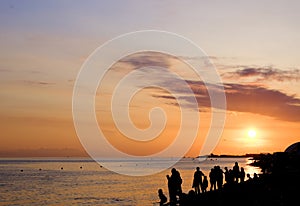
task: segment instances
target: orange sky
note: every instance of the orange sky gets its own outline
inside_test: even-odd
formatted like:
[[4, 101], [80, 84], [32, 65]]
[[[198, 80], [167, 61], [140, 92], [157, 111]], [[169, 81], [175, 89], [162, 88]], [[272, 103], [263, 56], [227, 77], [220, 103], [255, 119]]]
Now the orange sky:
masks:
[[[212, 152], [216, 154], [239, 154], [282, 151], [291, 144], [300, 140], [300, 64], [298, 50], [300, 46], [299, 34], [300, 30], [299, 2], [293, 1], [288, 4], [280, 2], [269, 4], [258, 2], [246, 2], [240, 5], [233, 2], [221, 3], [190, 1], [186, 5], [179, 2], [175, 4], [165, 1], [161, 3], [142, 2], [120, 3], [98, 2], [91, 5], [75, 2], [72, 8], [67, 5], [56, 2], [21, 3], [14, 5], [8, 1], [2, 1], [0, 5], [0, 24], [1, 28], [0, 41], [0, 143], [0, 156], [76, 156], [87, 155], [76, 133], [72, 115], [72, 97], [74, 83], [83, 63], [96, 48], [111, 39], [124, 33], [144, 29], [153, 29], [171, 31], [189, 38], [205, 51], [215, 66], [223, 82], [227, 102], [226, 119], [223, 132], [216, 147]], [[186, 156], [196, 156], [200, 154], [200, 150], [210, 127], [211, 115], [210, 101], [204, 84], [200, 79], [193, 78], [194, 74], [181, 62], [175, 58], [146, 53], [124, 58], [113, 66], [98, 89], [95, 101], [95, 109], [99, 126], [111, 144], [123, 152], [134, 155], [147, 155], [161, 151], [174, 141], [180, 125], [180, 110], [173, 95], [158, 88], [147, 88], [137, 93], [132, 100], [129, 111], [133, 122], [139, 129], [146, 129], [150, 124], [148, 116], [152, 107], [163, 107], [167, 118], [166, 126], [160, 136], [150, 141], [141, 143], [124, 138], [114, 125], [110, 109], [111, 93], [124, 74], [131, 72], [137, 67], [158, 65], [180, 74], [195, 94], [199, 105], [199, 113], [200, 120], [197, 138]], [[164, 83], [172, 86], [178, 95], [185, 101], [184, 106], [189, 110], [190, 98], [181, 89], [179, 81], [175, 80]], [[159, 81], [162, 74], [158, 68], [150, 71], [140, 71], [141, 79], [152, 75], [153, 80]], [[250, 129], [256, 130], [256, 136], [251, 138], [247, 134]]]
[[[0, 151], [2, 156], [58, 156], [62, 155], [71, 156], [80, 156], [86, 154], [76, 134], [72, 118], [71, 104], [72, 96], [72, 82], [68, 82], [70, 88], [60, 91], [57, 85], [25, 83], [18, 85], [10, 86], [9, 89], [1, 87], [1, 97], [14, 98], [14, 101], [1, 101], [1, 129], [2, 133]], [[217, 146], [212, 153], [219, 154], [238, 154], [283, 151], [288, 145], [299, 140], [299, 122], [296, 109], [295, 113], [289, 112], [295, 107], [283, 106], [289, 101], [299, 101], [295, 97], [286, 95], [267, 88], [263, 83], [258, 84], [238, 83], [226, 83], [227, 109], [225, 126]], [[146, 88], [135, 95], [130, 103], [130, 114], [133, 122], [139, 129], [149, 128], [150, 122], [148, 117], [151, 107], [159, 106], [163, 108], [168, 119], [166, 126], [160, 136], [148, 142], [139, 142], [128, 139], [118, 131], [111, 115], [111, 93], [124, 74], [131, 70], [132, 65], [126, 63], [139, 59], [148, 62], [148, 54], [129, 57], [114, 65], [106, 75], [98, 89], [96, 100], [96, 112], [99, 125], [110, 143], [119, 150], [132, 155], [148, 155], [161, 151], [174, 141], [180, 125], [180, 111], [175, 99], [169, 98], [172, 94], [156, 88]], [[198, 156], [210, 127], [211, 113], [207, 92], [202, 82], [189, 84], [198, 95], [200, 125], [197, 138], [186, 156]], [[185, 66], [178, 60], [165, 60], [171, 61], [170, 68], [181, 68], [181, 72]], [[253, 139], [246, 134], [250, 129], [256, 130], [256, 135]], [[181, 87], [174, 81], [173, 86]]]

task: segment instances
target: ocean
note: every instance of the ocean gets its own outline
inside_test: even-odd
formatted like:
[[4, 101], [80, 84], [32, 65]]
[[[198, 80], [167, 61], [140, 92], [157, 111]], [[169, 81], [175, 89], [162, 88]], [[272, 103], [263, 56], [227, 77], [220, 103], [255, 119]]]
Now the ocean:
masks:
[[[159, 205], [157, 191], [160, 187], [168, 197], [167, 182], [166, 175], [171, 173], [171, 168], [153, 175], [143, 176], [131, 176], [121, 175], [106, 169], [96, 162], [91, 159], [75, 158], [21, 158], [17, 159], [7, 158], [0, 158], [0, 205], [39, 205], [83, 205], [136, 206], [134, 205], [148, 206]], [[196, 159], [190, 158], [184, 158], [173, 166], [181, 173], [183, 181], [183, 192], [188, 192], [191, 188], [193, 176], [196, 167], [199, 166], [206, 176], [214, 165], [218, 165], [223, 169], [225, 167], [232, 168], [235, 162], [239, 163], [240, 167], [244, 167], [245, 172], [253, 176], [254, 173], [260, 174], [260, 169], [249, 165], [251, 158], [217, 158], [209, 159], [200, 162]], [[116, 162], [121, 166], [126, 167], [126, 161]]]

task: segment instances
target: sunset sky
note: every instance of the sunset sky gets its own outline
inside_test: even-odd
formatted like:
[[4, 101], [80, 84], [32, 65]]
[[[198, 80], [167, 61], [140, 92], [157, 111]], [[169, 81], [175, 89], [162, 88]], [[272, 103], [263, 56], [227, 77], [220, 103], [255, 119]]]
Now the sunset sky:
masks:
[[[291, 144], [300, 140], [300, 60], [299, 56], [300, 40], [300, 1], [195, 1], [55, 1], [12, 1], [1, 0], [0, 5], [0, 126], [1, 130], [0, 141], [0, 156], [77, 156], [84, 155], [84, 149], [76, 133], [72, 116], [72, 100], [73, 88], [77, 75], [88, 56], [98, 47], [110, 40], [125, 33], [143, 30], [162, 30], [178, 34], [189, 39], [203, 49], [216, 68], [223, 82], [227, 101], [226, 121], [222, 135], [213, 153], [218, 154], [238, 154], [283, 151]], [[185, 66], [177, 59], [156, 54], [145, 53], [126, 57], [115, 64], [107, 74], [97, 91], [95, 104], [98, 123], [110, 142], [118, 149], [134, 155], [146, 155], [160, 151], [172, 142], [180, 125], [180, 112], [172, 94], [153, 88], [147, 88], [141, 91], [133, 98], [129, 108], [133, 123], [141, 129], [149, 127], [148, 114], [152, 107], [161, 106], [169, 118], [164, 131], [155, 141], [143, 146], [124, 140], [116, 130], [110, 114], [110, 92], [123, 75], [139, 66], [159, 66], [185, 73]], [[208, 130], [210, 121], [210, 103], [202, 81], [193, 79], [186, 73], [184, 79], [194, 92], [199, 105], [200, 123], [198, 136], [186, 156], [198, 156]], [[178, 81], [164, 83], [171, 84], [178, 95], [184, 96]], [[158, 68], [152, 70], [153, 79], [159, 80], [162, 71]], [[150, 75], [142, 70], [139, 77], [143, 78]]]

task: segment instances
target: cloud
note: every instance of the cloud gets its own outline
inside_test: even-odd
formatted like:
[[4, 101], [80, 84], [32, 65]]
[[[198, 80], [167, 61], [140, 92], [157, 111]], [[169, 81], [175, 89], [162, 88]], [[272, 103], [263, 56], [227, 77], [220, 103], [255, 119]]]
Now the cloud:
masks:
[[257, 67], [245, 67], [245, 65], [243, 68], [232, 72], [227, 72], [222, 74], [222, 78], [223, 77], [227, 79], [245, 79], [250, 78], [254, 81], [270, 81], [270, 80], [283, 82], [284, 81], [299, 81], [300, 79], [300, 71], [299, 69], [285, 70], [281, 70], [276, 68], [270, 67], [261, 67], [263, 68]]
[[27, 80], [23, 82], [26, 83], [24, 84], [35, 86], [35, 85], [40, 86], [51, 86], [56, 84], [54, 83], [42, 81], [33, 81]]
[[274, 118], [289, 121], [300, 121], [300, 99], [296, 98], [295, 95], [288, 95], [280, 91], [270, 89], [255, 85], [231, 84], [225, 84], [225, 88], [227, 101], [227, 109], [231, 111], [243, 112], [247, 112], [259, 114], [274, 117]]
[[[246, 112], [258, 114], [273, 117], [273, 118], [288, 121], [300, 121], [300, 100], [294, 95], [288, 95], [280, 91], [276, 90], [269, 89], [262, 86], [249, 84], [242, 84], [228, 83], [223, 85], [224, 86], [227, 103], [227, 110], [233, 112]], [[187, 81], [187, 82], [193, 91], [198, 102], [198, 108], [202, 111], [210, 107], [210, 100], [205, 84], [201, 81]], [[185, 106], [188, 107], [191, 102], [191, 96], [188, 96], [182, 92], [179, 85], [176, 84], [176, 79], [172, 84], [173, 84], [181, 98], [183, 98], [186, 102]], [[162, 98], [173, 103], [177, 101], [166, 93], [160, 95], [156, 93], [154, 96], [158, 98]], [[206, 86], [211, 88], [213, 92], [220, 92], [220, 86], [207, 84]], [[171, 84], [170, 81], [165, 84]]]
[[[227, 110], [233, 112], [248, 112], [273, 117], [273, 118], [288, 121], [300, 121], [300, 100], [294, 95], [289, 95], [281, 91], [268, 88], [260, 84], [245, 83], [225, 83], [224, 86], [227, 103]], [[249, 82], [268, 81], [296, 81], [300, 80], [300, 69], [284, 70], [277, 69], [271, 66], [267, 67], [260, 67], [241, 65], [237, 65], [231, 68], [236, 70], [234, 71], [226, 72], [222, 75], [224, 78], [238, 80], [236, 79], [251, 78]], [[147, 66], [154, 66], [152, 71], [156, 71], [158, 67], [163, 67], [169, 69], [172, 64], [172, 58], [157, 52], [142, 52], [144, 53], [135, 54], [122, 59], [121, 62], [129, 66], [131, 70]], [[221, 91], [222, 87], [220, 85], [204, 84], [204, 82], [185, 79], [186, 82], [190, 87], [194, 93], [198, 104], [198, 109], [202, 111], [211, 107], [211, 102], [208, 93], [207, 86], [212, 91], [217, 93]], [[169, 80], [162, 82], [158, 85], [172, 86], [174, 92], [178, 95], [181, 100], [184, 100], [184, 106], [191, 109], [192, 99], [193, 97], [186, 93], [186, 91], [183, 87], [182, 82], [175, 78], [170, 78]], [[153, 97], [164, 99], [167, 105], [177, 105], [178, 103], [171, 94], [152, 88], [150, 92]], [[159, 75], [154, 81], [161, 81]], [[145, 71], [145, 76], [150, 74]], [[222, 105], [214, 105], [216, 108]]]
[[153, 66], [167, 68], [170, 66], [169, 59], [170, 58], [175, 58], [169, 55], [156, 52], [141, 52], [143, 53], [139, 53], [131, 55], [130, 55], [124, 58], [119, 61], [120, 63], [124, 63], [126, 64], [133, 69], [137, 69], [142, 67]]

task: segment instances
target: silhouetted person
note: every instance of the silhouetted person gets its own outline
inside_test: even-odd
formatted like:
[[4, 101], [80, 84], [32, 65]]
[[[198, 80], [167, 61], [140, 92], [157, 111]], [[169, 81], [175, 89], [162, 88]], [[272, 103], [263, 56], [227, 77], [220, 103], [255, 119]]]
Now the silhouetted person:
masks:
[[162, 206], [167, 202], [167, 198], [165, 194], [164, 194], [162, 189], [158, 189], [158, 196], [160, 200], [159, 204], [160, 202], [160, 206]]
[[203, 181], [201, 187], [201, 189], [203, 193], [207, 192], [208, 185], [208, 181], [207, 176], [204, 175]]
[[180, 196], [182, 192], [182, 179], [180, 174], [179, 171], [174, 168], [171, 171], [172, 173], [171, 177], [174, 181], [176, 189], [176, 195]]
[[217, 187], [218, 189], [222, 189], [223, 181], [223, 172], [221, 168], [219, 167], [221, 166], [216, 166], [214, 167], [216, 180]]
[[204, 176], [203, 172], [201, 171], [199, 167], [196, 167], [196, 171], [194, 173], [193, 183], [192, 186], [195, 190], [195, 194], [197, 195], [200, 194], [200, 188], [202, 184], [202, 176]]
[[231, 169], [229, 169], [229, 174], [228, 179], [230, 184], [232, 184], [234, 181], [234, 177], [233, 170]]
[[214, 168], [212, 168], [209, 174], [210, 182], [210, 191], [215, 190], [216, 190], [216, 177], [215, 173]]
[[224, 174], [225, 178], [225, 182], [228, 183], [231, 181], [228, 179], [230, 179], [229, 175], [230, 175], [227, 167], [224, 168], [225, 170]]
[[250, 181], [248, 182], [252, 181], [252, 178], [250, 174], [248, 172], [247, 174], [247, 181]]
[[233, 171], [232, 169], [233, 173], [233, 177], [235, 182], [238, 182], [239, 178], [239, 174], [240, 172], [238, 162], [235, 162], [235, 165], [233, 167]]
[[171, 206], [176, 205], [177, 200], [176, 197], [176, 187], [174, 182], [170, 176], [168, 175], [166, 175], [168, 182], [169, 197], [170, 203]]
[[240, 182], [244, 182], [245, 178], [245, 172], [243, 167], [241, 167], [240, 173], [239, 178], [240, 176]]
[[174, 168], [172, 168], [171, 173], [172, 173], [171, 176], [168, 176], [167, 174], [168, 184], [170, 200], [170, 204], [173, 205], [175, 205], [177, 201], [177, 196], [180, 197], [182, 193], [182, 189], [181, 185], [182, 183], [182, 179], [180, 175], [179, 171], [178, 171]]
[[254, 173], [253, 180], [255, 182], [259, 181], [258, 180], [258, 176], [257, 173]]

